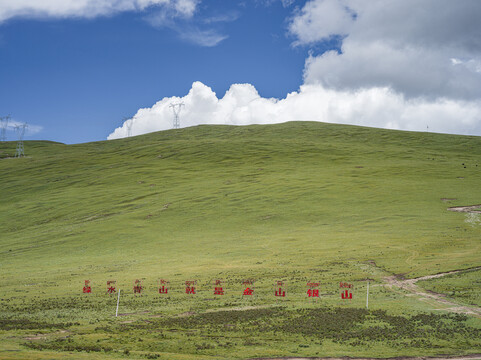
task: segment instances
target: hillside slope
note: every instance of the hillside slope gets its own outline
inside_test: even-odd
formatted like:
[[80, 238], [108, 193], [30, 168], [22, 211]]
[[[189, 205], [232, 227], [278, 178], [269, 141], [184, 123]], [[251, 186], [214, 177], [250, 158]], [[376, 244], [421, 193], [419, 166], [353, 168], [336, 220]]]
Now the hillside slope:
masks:
[[[2, 276], [0, 303], [0, 359], [59, 359], [72, 357], [95, 359], [229, 359], [330, 356], [378, 357], [479, 354], [481, 344], [480, 293], [481, 214], [447, 211], [448, 207], [481, 204], [481, 138], [423, 133], [414, 133], [304, 122], [264, 126], [204, 126], [149, 134], [120, 140], [73, 145], [36, 141], [25, 142], [26, 158], [9, 158], [16, 148], [13, 142], [0, 144], [0, 177], [2, 185], [0, 208], [0, 268]], [[243, 297], [242, 280], [255, 280], [255, 297]], [[319, 299], [307, 297], [307, 282], [320, 282]], [[353, 299], [341, 300], [339, 283], [350, 282]], [[106, 280], [116, 280], [121, 297], [106, 294]], [[169, 294], [158, 294], [158, 279], [168, 279]], [[224, 296], [213, 295], [215, 279], [223, 280]], [[186, 280], [196, 281], [196, 295], [185, 295]], [[132, 287], [136, 278], [142, 281], [143, 294], [134, 294]], [[84, 280], [91, 280], [92, 294], [82, 294]], [[274, 297], [280, 280], [288, 296]], [[455, 270], [445, 276], [425, 276]], [[369, 308], [365, 310], [369, 278]], [[450, 295], [429, 293], [421, 287]], [[115, 316], [120, 298], [120, 317]]]
[[[410, 277], [479, 266], [481, 228], [478, 215], [448, 212], [449, 206], [481, 204], [481, 138], [427, 133], [416, 133], [307, 122], [294, 122], [276, 125], [236, 127], [228, 126], [204, 126], [161, 132], [119, 140], [72, 145], [35, 141], [25, 142], [26, 159], [3, 158], [0, 162], [2, 193], [0, 207], [0, 262], [7, 286], [48, 278], [52, 281], [81, 281], [86, 277], [102, 279], [114, 272], [118, 278], [173, 276], [214, 276], [227, 270], [240, 276], [252, 274], [275, 278], [296, 270], [309, 274], [322, 269], [332, 269], [370, 261], [385, 271]], [[0, 144], [1, 154], [14, 153], [15, 142]], [[370, 275], [358, 273], [360, 279]]]

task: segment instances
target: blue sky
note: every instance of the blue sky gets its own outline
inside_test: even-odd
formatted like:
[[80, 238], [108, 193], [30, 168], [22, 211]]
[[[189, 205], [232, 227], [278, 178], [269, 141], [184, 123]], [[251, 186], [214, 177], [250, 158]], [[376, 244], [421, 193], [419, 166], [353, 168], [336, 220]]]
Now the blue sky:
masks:
[[[195, 25], [227, 37], [215, 46], [206, 46], [187, 39], [168, 27], [153, 27], [144, 19], [156, 9], [139, 12], [129, 12], [91, 19], [30, 19], [11, 19], [0, 26], [1, 41], [0, 50], [0, 111], [5, 114], [9, 113], [18, 121], [42, 126], [42, 130], [31, 137], [70, 143], [103, 140], [115, 127], [120, 125], [123, 117], [130, 117], [141, 107], [150, 106], [162, 97], [186, 94], [194, 81], [201, 81], [212, 88], [218, 95], [223, 95], [232, 83], [253, 83], [264, 97], [282, 97], [288, 92], [298, 89], [302, 81], [302, 71], [308, 49], [291, 47], [292, 38], [287, 35], [286, 20], [293, 8], [283, 8], [281, 1], [268, 5], [248, 0], [244, 5], [223, 1], [209, 1], [200, 8], [193, 21], [179, 21], [178, 27]], [[215, 17], [225, 17], [224, 21], [203, 23]], [[14, 139], [14, 134], [10, 133], [9, 139]]]
[[[481, 135], [481, 46], [479, 41], [481, 8], [479, 1], [409, 0], [365, 1], [351, 0], [250, 0], [240, 1], [164, 0], [99, 0], [92, 5], [86, 0], [26, 0], [20, 4], [14, 0], [5, 0], [0, 5], [0, 116], [10, 114], [15, 122], [28, 122], [30, 129], [25, 139], [41, 139], [72, 143], [86, 142], [126, 136], [125, 117], [132, 119], [134, 135], [171, 128], [172, 114], [167, 105], [180, 99], [187, 104], [180, 117], [182, 126], [210, 123], [243, 124], [306, 120], [333, 122], [418, 131], [429, 129], [436, 132]], [[9, 140], [16, 140], [11, 128], [7, 133]]]

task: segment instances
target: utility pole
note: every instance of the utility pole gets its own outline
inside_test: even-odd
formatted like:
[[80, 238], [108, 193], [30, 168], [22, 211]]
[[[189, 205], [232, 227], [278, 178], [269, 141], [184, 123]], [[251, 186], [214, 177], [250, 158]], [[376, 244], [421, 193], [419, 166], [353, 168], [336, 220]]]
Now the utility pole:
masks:
[[123, 119], [127, 128], [127, 136], [131, 138], [132, 132], [133, 119], [131, 118], [124, 117]]
[[369, 306], [369, 280], [367, 280], [367, 290], [366, 303], [366, 307], [368, 310]]
[[180, 128], [180, 123], [179, 116], [182, 106], [184, 106], [186, 105], [182, 102], [178, 102], [180, 103], [171, 103], [169, 107], [171, 107], [173, 111], [174, 115], [173, 124], [173, 128], [176, 129]]
[[15, 130], [17, 134], [18, 139], [17, 144], [15, 158], [25, 156], [24, 151], [23, 136], [24, 138], [25, 131], [28, 126], [25, 122], [24, 124], [18, 125], [15, 126]]

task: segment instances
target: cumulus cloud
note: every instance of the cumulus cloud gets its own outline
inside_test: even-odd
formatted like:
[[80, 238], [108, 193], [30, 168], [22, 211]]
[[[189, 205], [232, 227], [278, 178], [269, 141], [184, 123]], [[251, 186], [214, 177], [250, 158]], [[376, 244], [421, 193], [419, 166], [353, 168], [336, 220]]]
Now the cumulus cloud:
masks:
[[[341, 40], [341, 49], [315, 54], [311, 52], [305, 63], [303, 84], [297, 92], [290, 93], [283, 99], [262, 98], [250, 84], [234, 84], [221, 99], [210, 88], [199, 82], [194, 83], [188, 94], [182, 98], [165, 98], [150, 108], [140, 109], [133, 118], [133, 135], [172, 128], [172, 112], [169, 106], [171, 102], [183, 101], [186, 105], [181, 114], [181, 127], [202, 124], [269, 124], [297, 120], [305, 120], [417, 131], [427, 131], [458, 134], [481, 135], [481, 30], [481, 0], [466, 0], [459, 2], [443, 0], [310, 0], [294, 12], [288, 23], [289, 32], [294, 38], [294, 45], [322, 49], [322, 43], [336, 38]], [[127, 136], [126, 123], [109, 135], [109, 140]]]
[[[225, 124], [229, 125], [270, 124], [294, 120], [317, 121], [346, 124], [355, 124], [374, 127], [420, 131], [425, 131], [428, 125], [430, 131], [449, 133], [481, 135], [481, 101], [467, 101], [443, 99], [430, 100], [416, 99], [409, 99], [387, 87], [375, 87], [353, 91], [328, 89], [318, 84], [301, 86], [300, 91], [290, 93], [284, 99], [264, 98], [260, 96], [255, 88], [249, 84], [233, 84], [222, 98], [218, 98], [211, 88], [200, 82], [195, 82], [187, 95], [181, 98], [177, 97], [164, 98], [150, 108], [140, 109], [132, 119], [132, 136], [172, 128], [173, 114], [169, 104], [183, 101], [185, 105], [180, 114], [181, 127], [203, 124]], [[127, 137], [127, 121], [109, 135], [108, 139]]]
[[0, 22], [17, 17], [32, 17], [36, 18], [49, 17], [64, 18], [68, 17], [91, 18], [113, 14], [125, 11], [140, 11], [152, 6], [159, 6], [170, 11], [175, 11], [179, 16], [190, 17], [194, 14], [199, 0], [40, 0], [4, 0], [0, 2]]
[[[289, 31], [296, 39], [294, 45], [309, 45], [327, 40], [333, 36], [344, 36], [340, 51], [331, 51], [315, 56], [310, 56], [306, 62], [304, 81], [308, 84], [318, 84], [340, 90], [387, 86], [409, 97], [442, 97], [462, 99], [478, 99], [481, 95], [481, 73], [478, 68], [481, 61], [481, 23], [478, 18], [481, 14], [481, 2], [474, 0], [455, 2], [448, 0], [372, 0], [368, 1], [350, 0], [311, 0], [290, 20]], [[453, 63], [452, 59], [459, 59], [458, 63]]]
[[334, 0], [325, 0], [321, 1], [308, 1], [303, 8], [297, 11], [295, 16], [292, 19], [289, 26], [289, 31], [297, 37], [296, 45], [307, 44], [311, 44], [328, 39], [333, 36], [345, 35], [348, 33], [354, 22], [355, 13], [347, 6], [346, 1]]

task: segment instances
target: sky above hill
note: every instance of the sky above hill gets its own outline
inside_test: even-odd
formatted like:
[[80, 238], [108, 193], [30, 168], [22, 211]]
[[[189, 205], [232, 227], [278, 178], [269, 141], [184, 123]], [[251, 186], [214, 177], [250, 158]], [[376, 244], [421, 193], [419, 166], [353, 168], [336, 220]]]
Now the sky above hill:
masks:
[[247, 0], [241, 1], [201, 0], [0, 0], [0, 116], [11, 114], [7, 136], [7, 140], [16, 140], [13, 125], [25, 122], [30, 124], [25, 139], [43, 139], [72, 143], [127, 137], [129, 124], [133, 135], [172, 128], [173, 115], [170, 103], [184, 102], [180, 117], [181, 127], [202, 124], [265, 124], [296, 120], [309, 120], [407, 130], [481, 135], [481, 1], [475, 0]]

